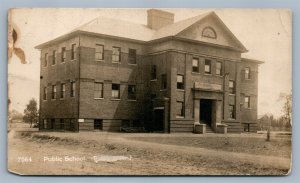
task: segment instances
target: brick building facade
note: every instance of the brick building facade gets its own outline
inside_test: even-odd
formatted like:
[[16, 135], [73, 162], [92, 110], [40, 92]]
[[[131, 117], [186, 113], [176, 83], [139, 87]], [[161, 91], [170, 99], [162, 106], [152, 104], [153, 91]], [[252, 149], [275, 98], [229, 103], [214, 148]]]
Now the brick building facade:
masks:
[[40, 110], [40, 130], [92, 130], [119, 131], [121, 127], [143, 127], [149, 131], [180, 132], [192, 132], [195, 123], [206, 124], [208, 129], [217, 132], [219, 127], [223, 125], [228, 125], [228, 132], [256, 131], [257, 125], [257, 99], [258, 65], [263, 62], [257, 60], [242, 58], [241, 54], [248, 51], [230, 31], [216, 14], [212, 12], [194, 17], [174, 23], [174, 15], [168, 12], [151, 9], [148, 13], [148, 25], [142, 25], [104, 18], [98, 18], [78, 28], [67, 34], [37, 46], [41, 51]]

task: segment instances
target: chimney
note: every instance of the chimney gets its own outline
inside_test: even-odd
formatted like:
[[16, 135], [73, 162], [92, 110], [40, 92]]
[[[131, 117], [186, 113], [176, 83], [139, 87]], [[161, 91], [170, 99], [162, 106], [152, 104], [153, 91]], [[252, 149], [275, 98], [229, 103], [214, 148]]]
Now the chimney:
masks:
[[152, 29], [157, 30], [167, 25], [175, 23], [174, 22], [174, 14], [169, 12], [164, 11], [155, 9], [151, 9], [147, 10], [147, 12], [148, 16], [147, 17], [147, 26]]

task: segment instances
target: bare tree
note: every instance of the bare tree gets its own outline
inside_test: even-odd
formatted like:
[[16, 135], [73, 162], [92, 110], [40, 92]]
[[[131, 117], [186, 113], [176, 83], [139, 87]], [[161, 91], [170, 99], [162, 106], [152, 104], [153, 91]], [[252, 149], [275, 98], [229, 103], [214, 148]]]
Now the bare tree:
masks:
[[280, 93], [279, 100], [284, 101], [284, 105], [282, 110], [283, 112], [283, 117], [290, 126], [292, 121], [292, 118], [291, 120], [292, 114], [292, 94]]

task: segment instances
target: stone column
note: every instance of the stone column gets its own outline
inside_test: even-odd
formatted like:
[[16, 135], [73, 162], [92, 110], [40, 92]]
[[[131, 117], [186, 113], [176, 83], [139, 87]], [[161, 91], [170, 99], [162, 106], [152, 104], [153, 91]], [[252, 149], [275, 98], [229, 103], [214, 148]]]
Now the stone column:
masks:
[[222, 119], [222, 101], [221, 100], [217, 100], [216, 103], [216, 123], [219, 124], [221, 123]]
[[200, 118], [199, 120], [200, 116], [200, 100], [198, 99], [194, 99], [194, 122], [196, 122], [200, 123]]

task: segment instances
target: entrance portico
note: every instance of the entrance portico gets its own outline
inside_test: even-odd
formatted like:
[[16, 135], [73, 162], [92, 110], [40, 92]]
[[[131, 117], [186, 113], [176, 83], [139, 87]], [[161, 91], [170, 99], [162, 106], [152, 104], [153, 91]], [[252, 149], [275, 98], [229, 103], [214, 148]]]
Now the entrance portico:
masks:
[[221, 85], [212, 84], [208, 84], [204, 85], [203, 84], [195, 83], [195, 86], [193, 90], [194, 92], [194, 122], [197, 123], [209, 125], [212, 129], [213, 131], [217, 131], [217, 124], [221, 124], [222, 118], [223, 93], [221, 90]]

